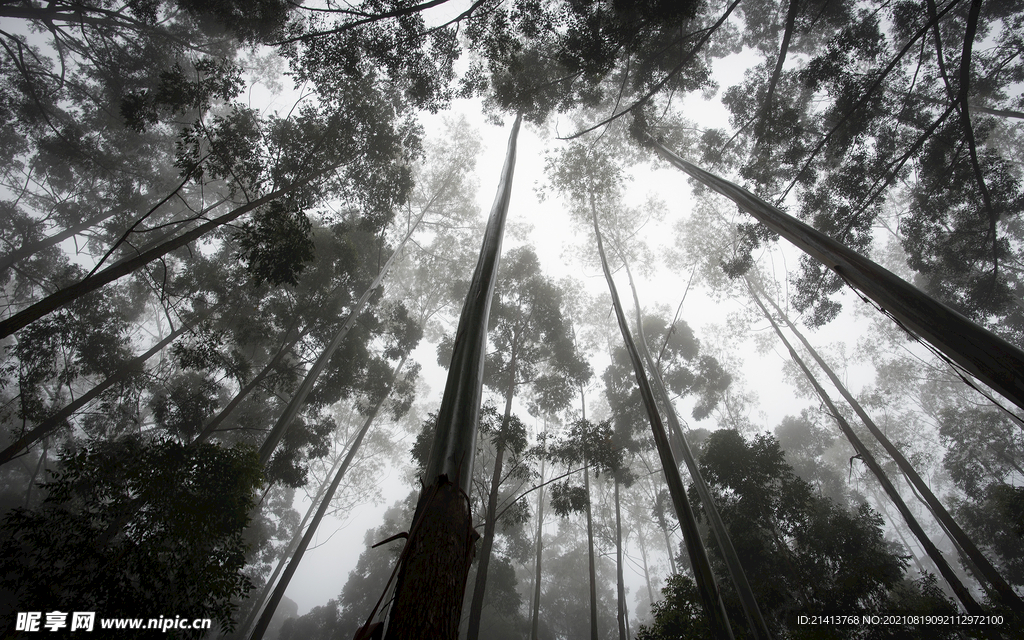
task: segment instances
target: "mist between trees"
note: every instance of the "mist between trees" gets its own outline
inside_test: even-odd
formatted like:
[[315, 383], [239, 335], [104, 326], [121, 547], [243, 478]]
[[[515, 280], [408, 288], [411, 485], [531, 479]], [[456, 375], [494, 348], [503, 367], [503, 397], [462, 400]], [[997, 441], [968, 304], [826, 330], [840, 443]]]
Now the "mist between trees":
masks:
[[[105, 618], [209, 617], [213, 630], [173, 630], [168, 637], [545, 639], [1021, 637], [1024, 581], [1024, 244], [1022, 170], [1024, 7], [1008, 1], [579, 2], [512, 0], [334, 3], [57, 0], [0, 6], [0, 607], [4, 637], [22, 637], [17, 612], [92, 611]], [[974, 615], [988, 624], [805, 625], [800, 616]], [[365, 543], [331, 548], [331, 539], [346, 522]], [[309, 584], [310, 563], [339, 590]]]

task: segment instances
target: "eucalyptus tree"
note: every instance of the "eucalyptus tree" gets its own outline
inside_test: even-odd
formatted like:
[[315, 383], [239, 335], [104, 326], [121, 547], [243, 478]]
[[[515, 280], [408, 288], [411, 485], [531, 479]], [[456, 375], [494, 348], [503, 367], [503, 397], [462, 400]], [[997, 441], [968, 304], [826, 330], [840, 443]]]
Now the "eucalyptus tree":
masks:
[[[912, 581], [904, 576], [908, 560], [898, 548], [884, 538], [881, 517], [864, 504], [847, 508], [819, 495], [792, 471], [777, 440], [766, 434], [745, 438], [729, 428], [712, 432], [701, 447], [700, 464], [717, 500], [733, 539], [747, 563], [751, 583], [773, 630], [781, 636], [800, 634], [801, 628], [794, 623], [801, 611], [842, 610], [867, 615], [875, 611], [907, 611], [952, 614], [956, 607], [938, 591], [933, 576], [924, 576]], [[646, 639], [707, 637], [709, 630], [701, 614], [696, 586], [684, 573], [669, 577], [662, 602], [655, 605], [653, 623], [642, 628], [636, 637]], [[955, 638], [957, 630], [927, 629], [908, 624], [885, 637], [932, 637], [944, 631]], [[732, 592], [726, 593], [729, 608], [738, 612], [739, 604]], [[712, 539], [711, 548], [718, 562], [720, 550]], [[844, 629], [834, 628], [829, 632], [843, 634]]]
[[752, 297], [772, 326], [779, 338], [787, 348], [792, 358], [800, 368], [836, 421], [840, 429], [853, 447], [859, 457], [870, 469], [932, 560], [967, 612], [973, 615], [982, 615], [984, 610], [953, 570], [926, 534], [871, 452], [856, 434], [785, 337], [771, 315], [753, 292]]
[[[453, 638], [457, 636], [462, 601], [476, 534], [472, 527], [470, 506], [466, 503], [472, 474], [476, 424], [479, 416], [488, 319], [495, 283], [516, 158], [516, 146], [521, 119], [518, 115], [513, 125], [496, 197], [488, 222], [480, 255], [460, 319], [447, 380], [425, 473], [424, 485], [400, 563], [387, 638]], [[438, 600], [429, 605], [418, 596], [424, 592], [436, 594]], [[369, 635], [376, 607], [359, 635]]]
[[[505, 257], [494, 294], [490, 326], [491, 341], [494, 346], [485, 363], [484, 384], [503, 394], [504, 408], [500, 433], [507, 431], [516, 392], [525, 387], [532, 392], [539, 409], [552, 413], [564, 408], [577, 386], [584, 383], [591, 373], [589, 365], [577, 355], [568, 326], [562, 315], [562, 292], [552, 280], [543, 275], [536, 253], [530, 247], [512, 249]], [[468, 638], [476, 638], [479, 633], [489, 564], [494, 535], [498, 493], [503, 475], [503, 463], [506, 441], [503, 435], [496, 442], [495, 464], [491, 480], [473, 598], [469, 614]]]
[[583, 487], [576, 485], [570, 480], [554, 484], [551, 491], [551, 505], [556, 514], [565, 517], [574, 512], [584, 512], [586, 517], [590, 596], [590, 639], [595, 640], [599, 637], [598, 622], [597, 581], [594, 540], [594, 528], [590, 476], [592, 471], [596, 477], [603, 473], [617, 473], [623, 466], [623, 451], [613, 443], [611, 424], [607, 422], [595, 423], [582, 417], [573, 422], [559, 440], [548, 445], [547, 452], [548, 456], [566, 466], [583, 466]]
[[[387, 387], [387, 391], [378, 395], [369, 408], [365, 410], [365, 417], [358, 431], [349, 445], [344, 459], [340, 459], [332, 473], [332, 478], [328, 487], [327, 478], [324, 482], [316, 511], [301, 538], [296, 540], [291, 551], [281, 562], [281, 567], [286, 559], [288, 564], [275, 587], [249, 637], [254, 640], [261, 640], [268, 628], [278, 606], [299, 564], [321, 521], [328, 510], [341, 482], [356, 456], [364, 439], [399, 377], [408, 355], [408, 348], [396, 366]], [[408, 408], [411, 402], [407, 401], [400, 404], [395, 419], [401, 417], [398, 413]], [[404, 389], [411, 390], [410, 380], [406, 379], [402, 381]], [[260, 601], [253, 608], [254, 613], [259, 611]], [[273, 577], [267, 585], [272, 583]]]
[[[868, 430], [896, 463], [898, 467], [921, 496], [931, 512], [969, 564], [978, 572], [976, 577], [994, 591], [1005, 605], [1019, 609], [1024, 604], [1000, 574], [955, 521], [904, 455], [879, 428], [838, 377], [796, 327], [770, 298], [769, 301], [808, 351], [843, 397], [851, 406]], [[748, 285], [762, 309], [758, 294], [754, 292], [754, 286], [748, 277]]]

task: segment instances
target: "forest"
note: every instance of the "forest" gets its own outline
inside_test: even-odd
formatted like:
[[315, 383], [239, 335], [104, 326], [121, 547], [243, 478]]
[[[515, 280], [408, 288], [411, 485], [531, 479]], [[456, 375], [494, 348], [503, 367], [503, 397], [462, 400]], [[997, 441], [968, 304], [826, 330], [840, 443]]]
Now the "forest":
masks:
[[106, 0], [0, 0], [0, 637], [154, 637], [239, 640], [550, 640], [1024, 638], [1024, 216], [1024, 60], [1024, 0]]

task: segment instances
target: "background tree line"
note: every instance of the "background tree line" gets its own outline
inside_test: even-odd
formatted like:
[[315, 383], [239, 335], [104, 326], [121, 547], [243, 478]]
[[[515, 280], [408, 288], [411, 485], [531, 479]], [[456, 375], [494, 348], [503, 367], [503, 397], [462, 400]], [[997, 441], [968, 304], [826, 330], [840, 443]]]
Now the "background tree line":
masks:
[[[222, 633], [261, 637], [328, 505], [343, 511], [372, 493], [373, 472], [387, 458], [429, 470], [435, 407], [422, 406], [415, 349], [425, 338], [446, 367], [461, 343], [455, 328], [481, 237], [473, 173], [481, 144], [464, 121], [452, 120], [445, 131], [424, 131], [423, 117], [474, 100], [497, 123], [510, 114], [551, 135], [541, 193], [562, 209], [578, 244], [576, 269], [606, 273], [612, 298], [545, 273], [546, 260], [514, 233], [496, 275], [481, 382], [493, 393], [465, 472], [471, 522], [480, 537], [462, 601], [467, 636], [763, 637], [794, 635], [799, 612], [992, 612], [1020, 616], [1022, 509], [1020, 233], [1021, 9], [1014, 2], [782, 3], [747, 6], [737, 2], [375, 2], [358, 5], [212, 2], [65, 2], [0, 6], [2, 158], [0, 421], [5, 603], [14, 611], [93, 608], [109, 617], [159, 610], [216, 619]], [[365, 552], [339, 598], [284, 627], [282, 637], [353, 634], [371, 618], [384, 621], [392, 567], [407, 562], [395, 541]], [[754, 334], [763, 353], [780, 337], [797, 397], [780, 425], [759, 421], [741, 351]], [[676, 171], [668, 202], [637, 202], [629, 184], [660, 156], [695, 178], [686, 188]], [[892, 307], [892, 276], [911, 283], [947, 310], [931, 325]], [[684, 102], [718, 90], [730, 117], [728, 130], [688, 120]], [[677, 309], [642, 300], [637, 290], [666, 272], [689, 278]], [[809, 337], [854, 315], [871, 329], [850, 353]], [[835, 388], [849, 403], [833, 402], [810, 362], [869, 371], [869, 382]], [[685, 321], [690, 286], [703, 304], [733, 309], [727, 324], [710, 331]], [[864, 283], [822, 247], [798, 222], [869, 259]], [[397, 502], [368, 542], [413, 530], [417, 500]], [[740, 52], [757, 60], [732, 87], [715, 87], [714, 66]], [[778, 235], [809, 237], [793, 273], [778, 273]], [[653, 616], [629, 611], [624, 566], [641, 573]], [[257, 107], [263, 90], [294, 100], [283, 113]], [[851, 312], [853, 289], [882, 308]], [[314, 497], [305, 518], [294, 510], [297, 489]], [[388, 444], [419, 432], [411, 457]], [[629, 282], [633, 307], [618, 300], [614, 281]]]

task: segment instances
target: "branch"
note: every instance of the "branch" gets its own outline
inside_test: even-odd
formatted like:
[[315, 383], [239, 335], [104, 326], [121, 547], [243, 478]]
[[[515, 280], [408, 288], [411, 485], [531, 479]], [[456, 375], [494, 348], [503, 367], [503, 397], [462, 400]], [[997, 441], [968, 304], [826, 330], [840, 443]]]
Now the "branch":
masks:
[[691, 50], [669, 73], [641, 98], [635, 102], [631, 106], [588, 128], [566, 137], [558, 139], [567, 140], [573, 140], [610, 123], [644, 105], [674, 77], [681, 71], [700, 50], [707, 41], [725, 21], [738, 5], [741, 0], [735, 0], [720, 18], [704, 35]]
[[841, 126], [849, 119], [851, 115], [864, 105], [886, 77], [919, 38], [942, 19], [961, 0], [951, 0], [943, 10], [935, 16], [923, 27], [917, 31], [896, 56], [879, 75], [876, 79], [864, 92], [860, 100], [844, 114], [837, 124], [828, 132], [816, 146], [781, 196], [776, 202], [776, 207], [783, 202], [800, 177], [807, 169], [812, 161]]

